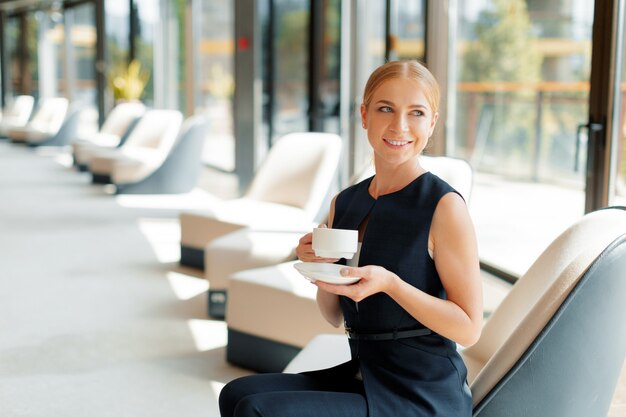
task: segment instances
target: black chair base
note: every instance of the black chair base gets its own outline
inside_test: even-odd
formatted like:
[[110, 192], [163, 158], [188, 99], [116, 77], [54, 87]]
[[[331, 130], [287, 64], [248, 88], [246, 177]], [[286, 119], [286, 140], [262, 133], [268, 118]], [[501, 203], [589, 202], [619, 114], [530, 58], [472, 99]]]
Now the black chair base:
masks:
[[228, 343], [226, 347], [226, 360], [230, 363], [244, 368], [263, 373], [268, 372], [282, 372], [289, 362], [299, 353], [301, 349], [297, 347], [255, 336], [229, 328], [228, 329]]
[[180, 249], [181, 254], [180, 259], [180, 265], [185, 266], [196, 268], [204, 271], [204, 250], [196, 248], [185, 246], [181, 244]]
[[92, 176], [92, 183], [95, 184], [110, 184], [112, 183], [110, 175], [106, 174], [97, 174], [93, 173]]

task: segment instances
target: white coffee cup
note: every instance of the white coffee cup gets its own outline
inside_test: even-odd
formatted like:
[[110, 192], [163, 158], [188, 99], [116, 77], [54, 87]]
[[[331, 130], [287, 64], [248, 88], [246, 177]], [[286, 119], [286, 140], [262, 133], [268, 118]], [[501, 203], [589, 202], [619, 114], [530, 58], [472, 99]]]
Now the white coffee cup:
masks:
[[340, 258], [351, 259], [357, 250], [358, 244], [358, 231], [354, 230], [323, 228], [316, 228], [313, 230], [312, 247], [317, 257], [332, 258]]

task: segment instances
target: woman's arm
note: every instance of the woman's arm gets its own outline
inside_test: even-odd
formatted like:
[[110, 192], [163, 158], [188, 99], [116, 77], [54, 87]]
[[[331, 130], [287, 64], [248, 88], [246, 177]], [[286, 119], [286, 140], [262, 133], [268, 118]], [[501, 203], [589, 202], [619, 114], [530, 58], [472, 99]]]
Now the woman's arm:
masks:
[[345, 295], [357, 301], [379, 292], [384, 292], [391, 297], [419, 322], [433, 331], [462, 345], [469, 346], [477, 342], [482, 329], [482, 291], [475, 233], [467, 208], [461, 197], [454, 193], [449, 193], [440, 200], [434, 214], [430, 234], [435, 264], [447, 296], [446, 301], [427, 294], [404, 281], [395, 274], [379, 266], [367, 266], [359, 268], [344, 268], [345, 276], [363, 276], [357, 284], [344, 286], [318, 283], [318, 288], [340, 295]]
[[[316, 298], [319, 310], [324, 318], [332, 325], [337, 328], [343, 323], [343, 315], [339, 303], [339, 296], [322, 290], [318, 287]], [[296, 249], [296, 254], [301, 261], [308, 262], [325, 262], [330, 263], [335, 262], [339, 259], [333, 259], [316, 257], [312, 247], [312, 233], [308, 233], [300, 239], [298, 247]], [[332, 228], [336, 195], [331, 202], [328, 223]]]

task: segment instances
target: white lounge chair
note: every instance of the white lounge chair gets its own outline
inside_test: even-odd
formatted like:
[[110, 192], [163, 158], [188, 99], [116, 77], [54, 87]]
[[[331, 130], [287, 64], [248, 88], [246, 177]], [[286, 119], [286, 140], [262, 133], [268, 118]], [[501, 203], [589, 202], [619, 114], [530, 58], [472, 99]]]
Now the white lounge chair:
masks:
[[288, 134], [277, 141], [270, 150], [265, 160], [258, 170], [249, 189], [242, 198], [226, 201], [214, 198], [212, 203], [206, 210], [180, 213], [181, 235], [181, 264], [204, 269], [204, 251], [207, 244], [216, 238], [247, 226], [257, 230], [296, 231], [308, 230], [315, 221], [319, 220], [335, 179], [343, 142], [337, 134], [306, 132]]
[[76, 141], [72, 144], [72, 151], [74, 160], [74, 164], [79, 170], [86, 171], [92, 157], [99, 149], [106, 148], [112, 149], [118, 147], [122, 144], [122, 140], [130, 131], [135, 125], [139, 118], [145, 113], [146, 109], [145, 105], [140, 102], [129, 102], [119, 104], [113, 108], [107, 117], [98, 133], [89, 138]]
[[12, 99], [3, 110], [0, 122], [0, 137], [6, 137], [11, 129], [25, 126], [31, 116], [34, 104], [34, 97], [27, 95], [21, 95]]
[[200, 173], [202, 151], [209, 121], [203, 116], [192, 116], [184, 122], [176, 141], [161, 164], [154, 167], [153, 171], [146, 173], [144, 177], [138, 179], [133, 173], [139, 170], [139, 166], [144, 162], [138, 161], [126, 163], [113, 170], [111, 178], [116, 187], [116, 194], [164, 194], [185, 193], [191, 191], [195, 186]]
[[89, 165], [89, 170], [92, 174], [93, 182], [103, 184], [117, 182], [122, 184], [140, 181], [161, 165], [174, 145], [182, 123], [182, 114], [176, 110], [149, 110], [142, 117], [126, 141], [121, 147], [112, 149], [99, 149], [93, 156]]
[[7, 135], [13, 142], [22, 143], [33, 141], [39, 141], [48, 139], [57, 134], [65, 119], [69, 108], [69, 102], [66, 98], [60, 97], [42, 99], [31, 120], [24, 126], [10, 128]]

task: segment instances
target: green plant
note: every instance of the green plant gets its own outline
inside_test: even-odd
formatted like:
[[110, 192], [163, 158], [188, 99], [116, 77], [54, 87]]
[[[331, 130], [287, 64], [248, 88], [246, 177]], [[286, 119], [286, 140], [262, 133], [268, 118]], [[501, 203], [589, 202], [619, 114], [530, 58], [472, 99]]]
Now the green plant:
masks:
[[148, 70], [142, 70], [141, 63], [137, 60], [133, 60], [125, 67], [118, 68], [118, 70], [111, 73], [109, 81], [113, 94], [115, 100], [139, 100], [143, 94], [147, 83], [150, 77]]

